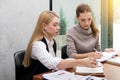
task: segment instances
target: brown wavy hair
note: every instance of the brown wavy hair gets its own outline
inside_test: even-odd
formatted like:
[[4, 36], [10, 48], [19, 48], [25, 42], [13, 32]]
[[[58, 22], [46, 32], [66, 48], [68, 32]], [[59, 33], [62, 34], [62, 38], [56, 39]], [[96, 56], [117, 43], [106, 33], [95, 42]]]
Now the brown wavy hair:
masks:
[[[92, 14], [92, 11], [89, 5], [87, 4], [82, 4], [78, 5], [78, 7], [76, 9], [76, 17], [79, 17], [80, 15], [80, 13], [91, 12]], [[90, 26], [92, 30], [93, 36], [96, 37], [98, 32], [99, 32], [99, 31], [96, 26], [93, 19], [92, 20], [91, 25]]]

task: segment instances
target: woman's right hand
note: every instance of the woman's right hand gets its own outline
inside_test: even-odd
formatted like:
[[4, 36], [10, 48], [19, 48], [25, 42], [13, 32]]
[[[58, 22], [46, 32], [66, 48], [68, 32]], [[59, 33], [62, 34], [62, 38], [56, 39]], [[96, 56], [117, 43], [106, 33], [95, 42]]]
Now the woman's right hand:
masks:
[[85, 58], [81, 59], [83, 60], [83, 66], [87, 67], [91, 67], [92, 68], [97, 67], [97, 63], [96, 59], [92, 57], [87, 57], [89, 58]]
[[87, 55], [90, 57], [94, 57], [92, 58], [98, 59], [102, 57], [102, 55], [103, 57], [102, 52], [92, 52]]

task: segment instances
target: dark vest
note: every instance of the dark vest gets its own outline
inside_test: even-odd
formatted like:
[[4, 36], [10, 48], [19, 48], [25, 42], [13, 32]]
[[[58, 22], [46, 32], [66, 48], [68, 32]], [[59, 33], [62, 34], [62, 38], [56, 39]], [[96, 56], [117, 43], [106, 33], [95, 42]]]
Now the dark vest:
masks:
[[[40, 61], [32, 59], [31, 58], [31, 62], [30, 67], [26, 68], [26, 73], [24, 74], [27, 74], [24, 78], [23, 80], [33, 80], [33, 76], [37, 74], [43, 73], [49, 71], [49, 69], [43, 65]], [[49, 53], [49, 51], [48, 46], [46, 41], [44, 37], [41, 41], [45, 43], [46, 44], [46, 48]], [[54, 42], [53, 47], [55, 54], [56, 56], [56, 43], [54, 39]], [[25, 79], [25, 77], [26, 77], [26, 78]]]

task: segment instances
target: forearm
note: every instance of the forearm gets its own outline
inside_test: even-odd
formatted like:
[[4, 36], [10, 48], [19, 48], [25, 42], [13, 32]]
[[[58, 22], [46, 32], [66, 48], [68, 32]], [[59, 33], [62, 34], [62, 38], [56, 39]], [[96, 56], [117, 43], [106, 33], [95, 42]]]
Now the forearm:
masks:
[[77, 53], [72, 55], [74, 56], [73, 57], [76, 59], [80, 59], [89, 57], [90, 53], [79, 54]]
[[73, 68], [73, 67], [80, 66], [84, 65], [84, 61], [81, 59], [80, 61], [79, 59], [75, 60], [70, 60], [64, 59], [66, 60], [61, 60], [61, 62], [56, 66], [60, 69]]

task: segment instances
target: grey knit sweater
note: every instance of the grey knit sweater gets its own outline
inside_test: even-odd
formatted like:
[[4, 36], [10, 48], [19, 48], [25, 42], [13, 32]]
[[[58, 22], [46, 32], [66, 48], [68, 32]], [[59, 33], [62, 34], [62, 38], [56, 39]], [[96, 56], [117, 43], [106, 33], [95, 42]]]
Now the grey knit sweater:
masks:
[[100, 50], [99, 39], [99, 35], [98, 33], [96, 37], [93, 37], [92, 31], [90, 27], [88, 30], [86, 30], [84, 29], [77, 24], [78, 25], [76, 25], [69, 30], [68, 30], [66, 39], [67, 49], [67, 53], [69, 57], [73, 57], [72, 54], [79, 53], [77, 54], [82, 54], [90, 52], [93, 52], [93, 48], [96, 48], [99, 52]]

